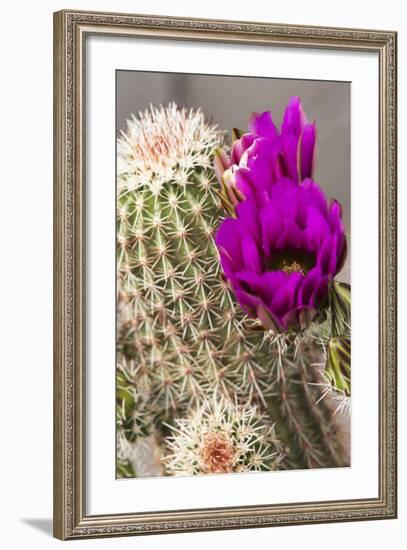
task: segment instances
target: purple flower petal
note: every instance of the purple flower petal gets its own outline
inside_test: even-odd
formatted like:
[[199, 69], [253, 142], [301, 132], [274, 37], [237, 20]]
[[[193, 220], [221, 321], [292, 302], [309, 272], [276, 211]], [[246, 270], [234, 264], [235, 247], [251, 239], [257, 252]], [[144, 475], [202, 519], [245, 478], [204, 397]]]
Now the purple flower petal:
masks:
[[258, 138], [247, 151], [247, 167], [250, 172], [251, 179], [257, 192], [259, 190], [264, 190], [268, 188], [273, 181], [273, 156], [275, 145], [266, 138]]
[[253, 144], [256, 138], [256, 136], [250, 133], [244, 133], [241, 138], [242, 146], [245, 152], [252, 144]]
[[256, 295], [269, 307], [278, 289], [285, 283], [287, 276], [284, 272], [267, 272], [260, 275], [250, 271], [235, 273], [236, 280], [243, 290], [252, 294]]
[[306, 178], [311, 178], [313, 174], [314, 168], [315, 151], [316, 135], [316, 129], [314, 124], [305, 124], [302, 133], [299, 144], [300, 168], [300, 175], [299, 179], [302, 180]]
[[262, 113], [252, 113], [249, 123], [249, 128], [252, 133], [258, 136], [263, 137], [275, 138], [278, 134], [277, 130], [274, 124], [272, 119], [271, 112], [266, 111]]
[[331, 202], [329, 211], [328, 220], [330, 227], [332, 233], [337, 235], [338, 238], [337, 243], [337, 253], [338, 257], [341, 255], [344, 243], [344, 228], [342, 220], [342, 210], [340, 204], [335, 200]]
[[276, 249], [297, 249], [304, 248], [304, 244], [305, 236], [303, 232], [298, 226], [293, 218], [287, 218], [285, 219], [283, 218], [284, 227], [282, 233], [278, 239]]
[[239, 220], [239, 227], [243, 227], [244, 234], [250, 234], [256, 243], [260, 243], [260, 232], [261, 230], [259, 220], [257, 205], [255, 199], [248, 198], [248, 199], [239, 204], [236, 208], [236, 212]]
[[282, 219], [280, 215], [279, 205], [270, 200], [264, 207], [260, 213], [260, 217], [262, 234], [262, 245], [263, 251], [266, 256], [270, 256], [271, 252], [277, 243], [280, 237], [282, 228]]
[[325, 275], [320, 281], [312, 296], [312, 300], [316, 307], [321, 307], [321, 305], [325, 304], [328, 298], [328, 289], [329, 277]]
[[302, 197], [301, 201], [303, 204], [312, 205], [319, 210], [321, 214], [325, 217], [327, 217], [328, 211], [328, 203], [324, 193], [314, 180], [310, 179], [306, 179], [300, 184], [300, 188], [304, 196]]
[[345, 235], [343, 235], [342, 239], [341, 248], [339, 252], [338, 250], [338, 259], [336, 269], [336, 273], [337, 273], [341, 272], [344, 266], [346, 260], [347, 254], [347, 240]]
[[233, 144], [231, 154], [231, 163], [235, 165], [239, 165], [242, 156], [245, 150], [244, 150], [241, 139], [237, 139]]
[[287, 279], [284, 284], [279, 287], [273, 298], [270, 309], [278, 316], [282, 316], [293, 307], [296, 300], [298, 288], [302, 282], [303, 276], [299, 273], [292, 273], [289, 275], [287, 275]]
[[243, 256], [246, 269], [251, 270], [256, 273], [260, 274], [262, 271], [262, 264], [258, 249], [256, 243], [251, 235], [248, 235], [243, 238], [241, 246]]
[[321, 213], [313, 206], [308, 206], [306, 214], [307, 218], [305, 231], [307, 238], [307, 246], [308, 250], [315, 252], [319, 251], [323, 244], [326, 237], [330, 234], [329, 229], [329, 225], [327, 221]]
[[256, 136], [252, 134], [247, 133], [242, 135], [242, 137], [234, 142], [232, 146], [231, 157], [231, 163], [239, 166], [243, 155], [248, 148], [255, 142]]
[[251, 179], [251, 175], [250, 171], [246, 168], [239, 168], [235, 173], [235, 177], [236, 187], [241, 194], [246, 198], [254, 196], [256, 193], [256, 189]]
[[222, 223], [215, 236], [215, 243], [220, 251], [229, 258], [229, 262], [235, 271], [236, 270], [243, 266], [243, 258], [241, 250], [241, 246], [239, 237], [240, 235], [240, 226], [238, 220], [230, 218], [226, 218]]
[[298, 139], [295, 135], [287, 134], [281, 136], [282, 141], [282, 145], [284, 153], [283, 157], [284, 161], [285, 174], [284, 175], [289, 178], [296, 182], [300, 181], [299, 180], [298, 169]]
[[302, 108], [301, 102], [299, 97], [295, 96], [290, 99], [290, 100], [286, 108], [283, 121], [281, 128], [282, 134], [287, 134], [292, 135], [298, 138], [299, 137], [306, 122], [306, 117]]
[[309, 271], [306, 276], [299, 291], [298, 299], [298, 303], [301, 305], [314, 307], [315, 303], [313, 302], [314, 294], [319, 285], [322, 278], [322, 274], [319, 267], [315, 267]]
[[337, 255], [337, 236], [333, 235], [332, 237], [328, 236], [325, 240], [322, 246], [318, 256], [318, 264], [324, 274], [328, 274], [333, 275], [336, 273]]
[[243, 290], [240, 286], [236, 286], [232, 285], [237, 300], [238, 300], [239, 304], [242, 308], [250, 317], [255, 318], [257, 315], [257, 307], [262, 303], [260, 299], [255, 295]]

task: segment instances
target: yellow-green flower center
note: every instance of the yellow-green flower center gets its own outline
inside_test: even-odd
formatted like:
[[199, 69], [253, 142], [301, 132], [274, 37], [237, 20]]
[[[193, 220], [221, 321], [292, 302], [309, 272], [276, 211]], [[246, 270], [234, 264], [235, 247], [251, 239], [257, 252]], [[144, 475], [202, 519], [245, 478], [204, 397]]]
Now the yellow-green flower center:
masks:
[[315, 256], [310, 252], [297, 249], [286, 249], [284, 250], [274, 251], [272, 252], [270, 261], [268, 262], [267, 269], [273, 271], [282, 271], [289, 274], [297, 272], [305, 276], [311, 268], [315, 265]]
[[304, 269], [302, 265], [298, 262], [294, 260], [294, 261], [290, 262], [285, 260], [282, 263], [281, 270], [287, 273], [299, 272], [303, 274], [304, 274]]

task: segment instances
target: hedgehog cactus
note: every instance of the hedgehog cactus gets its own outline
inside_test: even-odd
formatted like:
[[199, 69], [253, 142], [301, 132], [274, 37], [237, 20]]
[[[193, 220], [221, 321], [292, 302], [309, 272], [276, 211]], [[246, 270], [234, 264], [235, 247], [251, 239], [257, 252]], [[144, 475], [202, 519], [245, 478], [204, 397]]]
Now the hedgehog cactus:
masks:
[[[336, 444], [332, 415], [325, 399], [317, 406], [319, 395], [312, 384], [319, 384], [320, 369], [309, 368], [321, 357], [323, 346], [315, 345], [316, 339], [307, 340], [299, 369], [295, 359], [299, 342], [263, 329], [241, 309], [222, 274], [214, 236], [224, 215], [224, 199], [218, 192], [213, 165], [216, 150], [224, 144], [224, 134], [214, 125], [206, 121], [201, 110], [180, 109], [173, 103], [165, 107], [153, 107], [128, 121], [127, 130], [118, 138], [117, 183], [118, 368], [117, 376], [118, 476], [160, 475], [162, 465], [172, 464], [164, 474], [181, 470], [174, 457], [170, 462], [159, 458], [168, 446], [171, 425], [186, 426], [184, 420], [191, 406], [200, 408], [215, 391], [222, 399], [251, 404], [269, 415], [264, 428], [270, 430], [276, 420], [275, 430], [284, 446], [287, 457], [278, 467], [305, 467], [342, 465], [346, 462]], [[147, 447], [153, 467], [143, 469], [139, 458]]]
[[[128, 122], [128, 129], [118, 140], [117, 260], [118, 266], [118, 341], [119, 363], [118, 371], [119, 429], [127, 429], [129, 422], [135, 424], [133, 410], [137, 404], [128, 391], [125, 396], [120, 391], [121, 382], [134, 385], [139, 393], [149, 396], [149, 406], [156, 418], [168, 418], [197, 400], [216, 384], [226, 393], [242, 393], [262, 399], [269, 386], [267, 371], [258, 362], [257, 353], [261, 340], [242, 326], [244, 314], [237, 310], [226, 283], [222, 280], [213, 235], [222, 212], [215, 184], [212, 163], [214, 150], [222, 143], [223, 135], [215, 126], [207, 123], [201, 111], [178, 109], [174, 103], [167, 107], [153, 108]], [[139, 424], [134, 433], [144, 428]]]

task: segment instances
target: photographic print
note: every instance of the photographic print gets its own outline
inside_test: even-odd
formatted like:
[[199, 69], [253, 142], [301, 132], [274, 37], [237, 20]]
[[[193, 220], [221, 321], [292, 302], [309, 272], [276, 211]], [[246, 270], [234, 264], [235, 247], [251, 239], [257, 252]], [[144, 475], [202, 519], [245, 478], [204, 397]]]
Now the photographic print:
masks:
[[350, 202], [350, 83], [231, 76], [127, 71], [116, 71], [117, 193], [116, 259], [117, 273], [116, 432], [117, 441], [116, 478], [180, 476], [341, 467], [350, 466], [351, 373]]
[[61, 540], [395, 518], [397, 514], [396, 365], [397, 361], [396, 324], [397, 33], [388, 31], [61, 10], [54, 15], [54, 535]]

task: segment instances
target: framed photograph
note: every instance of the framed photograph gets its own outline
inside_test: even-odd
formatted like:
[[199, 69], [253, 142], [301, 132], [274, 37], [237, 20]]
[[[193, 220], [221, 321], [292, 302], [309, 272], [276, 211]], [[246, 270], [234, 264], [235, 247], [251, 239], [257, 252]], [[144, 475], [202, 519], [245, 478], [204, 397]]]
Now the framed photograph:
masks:
[[396, 517], [396, 32], [69, 11], [54, 13], [54, 250], [54, 535], [62, 539], [258, 527]]

